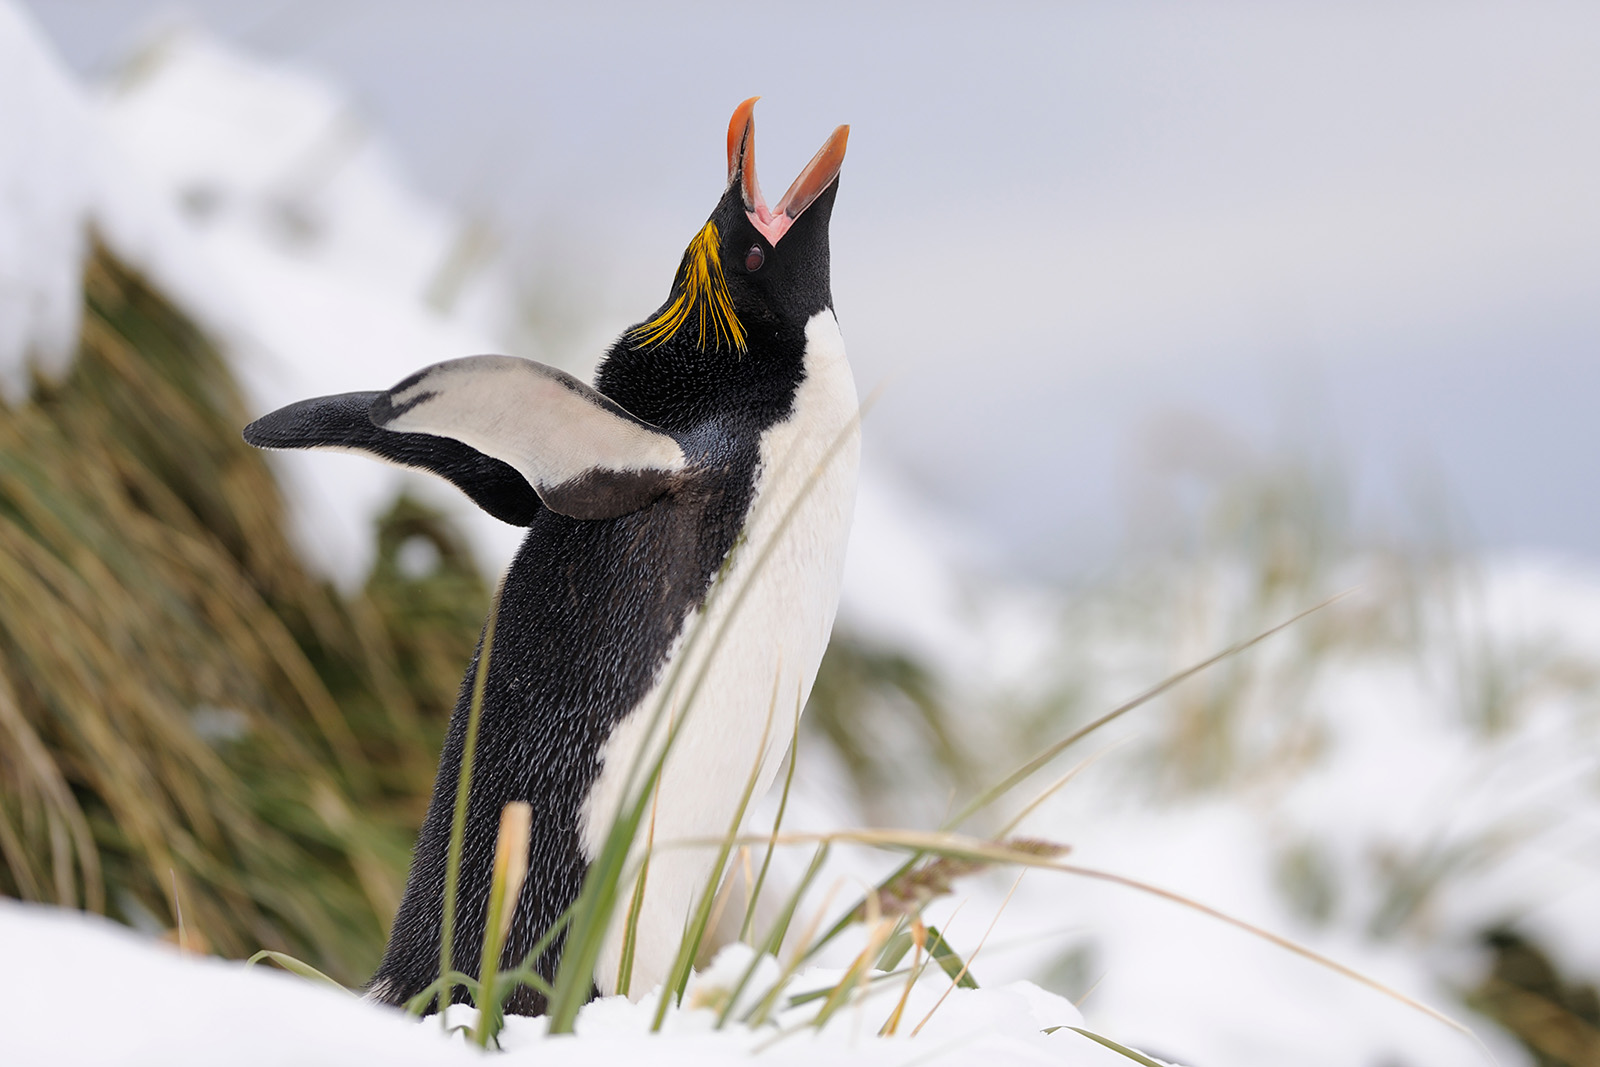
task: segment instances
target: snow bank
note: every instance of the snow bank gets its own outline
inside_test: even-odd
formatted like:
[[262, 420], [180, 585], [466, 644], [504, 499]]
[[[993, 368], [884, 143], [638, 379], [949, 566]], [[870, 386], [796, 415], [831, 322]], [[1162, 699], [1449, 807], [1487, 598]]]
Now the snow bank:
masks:
[[0, 131], [0, 394], [11, 405], [27, 397], [33, 370], [54, 378], [68, 367], [76, 346], [81, 308], [81, 273], [87, 242], [86, 221], [93, 196], [89, 111], [66, 75], [50, 57], [31, 21], [10, 4], [0, 4], [0, 115], [6, 116]]
[[348, 995], [282, 973], [204, 957], [180, 955], [177, 950], [95, 916], [0, 900], [0, 946], [5, 946], [0, 988], [7, 1007], [0, 1029], [0, 1062], [11, 1064], [237, 1064], [241, 1065], [386, 1063], [400, 1065], [472, 1062], [471, 1054], [433, 1028], [420, 1028], [394, 1013], [377, 1010]]
[[[444, 214], [411, 193], [349, 103], [311, 76], [251, 61], [193, 32], [172, 32], [149, 45], [114, 83], [91, 95], [73, 83], [27, 16], [7, 1], [0, 4], [0, 209], [0, 394], [11, 404], [26, 398], [32, 372], [56, 376], [69, 367], [77, 336], [83, 264], [91, 232], [145, 273], [220, 342], [257, 413], [312, 395], [386, 387], [423, 365], [457, 356], [494, 351], [509, 302], [496, 273], [482, 269], [487, 253]], [[447, 485], [357, 456], [286, 454], [273, 457], [287, 483], [299, 546], [309, 562], [348, 588], [365, 580], [374, 550], [371, 523], [404, 487], [450, 512], [470, 533], [488, 572], [498, 573], [516, 546], [518, 532], [487, 518]]]
[[91, 235], [106, 241], [118, 254], [150, 275], [161, 289], [223, 338], [248, 331], [242, 313], [191, 238], [181, 217], [113, 144], [100, 111], [67, 72], [28, 15], [9, 0], [0, 0], [0, 127], [0, 361], [0, 387], [8, 404], [26, 399], [34, 372], [53, 378], [68, 370], [76, 348], [82, 301], [82, 273]]
[[[431, 1020], [419, 1022], [315, 983], [269, 969], [186, 955], [100, 918], [0, 900], [0, 943], [5, 949], [0, 996], [8, 1011], [0, 1030], [0, 1062], [11, 1064], [159, 1064], [169, 1067], [222, 1063], [244, 1065], [435, 1065], [484, 1062], [481, 1054]], [[505, 1064], [606, 1064], [622, 1062], [698, 1065], [749, 1063], [862, 1065], [972, 1062], [994, 1056], [997, 1062], [1075, 1067], [1114, 1067], [1129, 1061], [1069, 1029], [1044, 1034], [1045, 1028], [1083, 1024], [1073, 1005], [1028, 983], [953, 992], [917, 1037], [877, 1038], [876, 1031], [902, 989], [898, 982], [833, 1017], [821, 1031], [804, 1027], [817, 1005], [793, 1007], [772, 1024], [754, 1030], [734, 1025], [716, 1032], [714, 1008], [749, 958], [738, 950], [727, 952], [691, 985], [685, 1008], [669, 1010], [661, 1035], [648, 1033], [656, 1002], [652, 994], [636, 1005], [620, 997], [593, 1002], [578, 1016], [577, 1036], [547, 1036], [544, 1020], [512, 1018], [502, 1036], [503, 1054], [492, 1061]], [[907, 1029], [927, 1014], [949, 984], [934, 967], [909, 997]], [[838, 973], [814, 970], [797, 975], [790, 988], [801, 992], [837, 981]], [[450, 1025], [473, 1022], [472, 1009], [451, 1009]]]

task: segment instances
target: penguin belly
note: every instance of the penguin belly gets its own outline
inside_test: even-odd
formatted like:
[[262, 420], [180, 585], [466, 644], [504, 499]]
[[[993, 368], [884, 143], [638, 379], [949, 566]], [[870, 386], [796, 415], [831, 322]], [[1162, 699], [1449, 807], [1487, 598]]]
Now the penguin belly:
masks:
[[[636, 998], [663, 981], [676, 955], [686, 922], [712, 870], [716, 847], [674, 848], [673, 841], [722, 838], [728, 831], [752, 772], [756, 775], [755, 799], [768, 789], [789, 744], [827, 644], [837, 608], [859, 463], [859, 405], [835, 314], [826, 308], [807, 321], [804, 372], [788, 415], [761, 436], [752, 505], [731, 562], [702, 609], [688, 614], [649, 692], [613, 727], [602, 748], [602, 765], [579, 810], [580, 846], [589, 863], [598, 856], [625, 796], [659, 753], [668, 721], [683, 720], [630, 857], [637, 862], [650, 840], [654, 845], [638, 922], [629, 991]], [[625, 888], [598, 959], [594, 981], [603, 996], [616, 992], [632, 884]]]

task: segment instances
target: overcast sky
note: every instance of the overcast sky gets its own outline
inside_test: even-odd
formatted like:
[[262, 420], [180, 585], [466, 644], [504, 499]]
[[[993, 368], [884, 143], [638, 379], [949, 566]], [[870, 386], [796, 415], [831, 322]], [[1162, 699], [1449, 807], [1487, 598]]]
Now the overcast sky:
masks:
[[307, 66], [343, 84], [422, 189], [500, 227], [507, 247], [583, 315], [558, 356], [571, 364], [661, 301], [682, 248], [721, 192], [726, 118], [739, 99], [760, 92], [758, 154], [771, 199], [840, 121], [853, 126], [834, 225], [835, 301], [863, 390], [888, 382], [867, 426], [870, 454], [994, 535], [1021, 565], [1069, 574], [1100, 564], [1123, 542], [1151, 465], [1206, 465], [1240, 448], [1343, 456], [1369, 512], [1395, 511], [1418, 478], [1441, 486], [1464, 508], [1480, 544], [1600, 556], [1600, 5], [1521, 4], [759, 4], [627, 5], [349, 0], [153, 3], [142, 0], [25, 0], [77, 70], [107, 76], [152, 25], [179, 12], [253, 52]]

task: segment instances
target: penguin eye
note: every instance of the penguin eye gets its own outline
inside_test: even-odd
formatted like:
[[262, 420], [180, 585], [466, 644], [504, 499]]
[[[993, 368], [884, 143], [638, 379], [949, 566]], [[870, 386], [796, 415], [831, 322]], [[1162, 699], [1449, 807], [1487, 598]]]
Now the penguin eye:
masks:
[[764, 262], [765, 255], [759, 243], [751, 246], [746, 255], [745, 266], [747, 271], [754, 272], [760, 269]]

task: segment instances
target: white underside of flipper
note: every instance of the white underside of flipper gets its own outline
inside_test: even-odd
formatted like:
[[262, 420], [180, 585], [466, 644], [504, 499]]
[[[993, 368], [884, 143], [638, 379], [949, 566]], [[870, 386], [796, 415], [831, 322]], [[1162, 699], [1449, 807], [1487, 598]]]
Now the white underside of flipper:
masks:
[[[791, 417], [768, 430], [762, 437], [755, 503], [730, 565], [704, 611], [690, 614], [651, 693], [614, 729], [603, 750], [603, 767], [582, 808], [580, 830], [587, 859], [598, 856], [648, 739], [657, 754], [669, 718], [684, 717], [635, 847], [635, 857], [642, 855], [646, 837], [654, 843], [640, 916], [629, 992], [636, 998], [663, 982], [678, 950], [681, 934], [711, 871], [716, 848], [671, 848], [672, 841], [720, 839], [727, 833], [753, 769], [757, 775], [755, 798], [769, 787], [788, 745], [826, 647], [837, 608], [859, 464], [859, 405], [835, 315], [826, 309], [808, 322], [804, 380], [798, 388]], [[604, 996], [617, 990], [624, 932], [632, 885], [625, 886], [597, 964], [595, 982]]]

